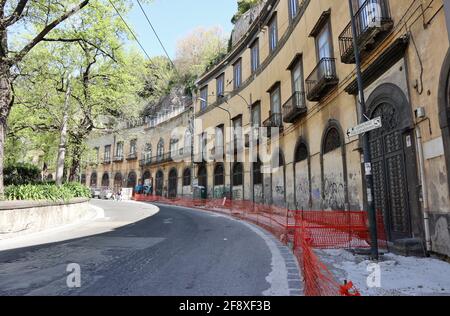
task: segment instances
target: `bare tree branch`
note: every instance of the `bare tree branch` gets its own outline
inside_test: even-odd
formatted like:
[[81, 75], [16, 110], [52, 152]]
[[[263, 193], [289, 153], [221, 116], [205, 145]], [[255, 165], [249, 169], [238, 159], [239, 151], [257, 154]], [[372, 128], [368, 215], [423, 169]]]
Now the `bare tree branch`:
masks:
[[9, 26], [15, 23], [20, 19], [27, 4], [29, 0], [19, 0], [19, 1], [15, 9], [12, 14], [8, 17], [7, 17], [2, 21], [0, 22], [4, 25]]

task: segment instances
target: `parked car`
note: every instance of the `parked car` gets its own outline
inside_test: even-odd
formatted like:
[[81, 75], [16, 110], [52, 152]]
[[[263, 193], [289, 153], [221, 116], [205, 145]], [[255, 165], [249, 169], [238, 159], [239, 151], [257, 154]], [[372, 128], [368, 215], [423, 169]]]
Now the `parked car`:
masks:
[[91, 192], [92, 198], [99, 198], [101, 191], [100, 189], [96, 188], [91, 188]]
[[102, 190], [99, 196], [99, 199], [110, 200], [114, 198], [114, 192], [110, 189], [106, 189]]

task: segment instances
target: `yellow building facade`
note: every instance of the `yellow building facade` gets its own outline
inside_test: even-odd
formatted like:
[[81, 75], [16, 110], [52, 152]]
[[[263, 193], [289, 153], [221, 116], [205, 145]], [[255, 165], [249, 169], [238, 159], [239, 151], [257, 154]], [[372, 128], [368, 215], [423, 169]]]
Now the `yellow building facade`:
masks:
[[[195, 164], [194, 176], [208, 189], [208, 197], [217, 198], [230, 191], [233, 198], [283, 206], [290, 209], [321, 210], [363, 210], [366, 199], [360, 137], [348, 137], [347, 130], [358, 125], [357, 88], [349, 6], [347, 1], [325, 0], [307, 1], [267, 0], [260, 11], [226, 57], [197, 81], [199, 91], [195, 104], [195, 118], [201, 121], [202, 129], [225, 129], [229, 126], [242, 127], [248, 134], [248, 128], [256, 126], [280, 127], [280, 134], [271, 137], [270, 146], [279, 148], [279, 167], [272, 172], [261, 172], [260, 164], [250, 160], [249, 156], [257, 145], [248, 143], [249, 136], [242, 135], [244, 159], [243, 163], [210, 161]], [[443, 1], [377, 0], [355, 1], [353, 7], [357, 29], [357, 43], [361, 51], [363, 76], [368, 119], [382, 117], [383, 128], [369, 132], [375, 186], [374, 191], [376, 208], [385, 215], [385, 223], [389, 239], [393, 241], [411, 238], [425, 239], [424, 209], [430, 211], [430, 234], [435, 252], [450, 254], [450, 236], [448, 225], [450, 211], [447, 145], [449, 141], [439, 117], [442, 76], [447, 79], [449, 70], [443, 69], [449, 48]], [[229, 137], [221, 145], [231, 142]]]
[[[90, 146], [97, 150], [96, 161], [90, 162], [81, 179], [92, 187], [108, 187], [117, 190], [146, 180], [153, 184], [154, 194], [169, 197], [192, 197], [195, 188], [205, 187], [207, 198], [229, 198], [276, 205], [290, 209], [317, 210], [365, 210], [366, 206], [365, 170], [362, 159], [362, 141], [360, 136], [349, 136], [346, 131], [358, 125], [357, 83], [349, 5], [347, 1], [329, 0], [266, 0], [237, 23], [231, 49], [227, 56], [197, 80], [198, 93], [192, 105], [178, 107], [136, 127], [125, 128], [91, 139]], [[361, 53], [367, 119], [381, 118], [383, 127], [369, 132], [376, 209], [383, 214], [388, 238], [392, 242], [415, 239], [423, 243], [428, 237], [435, 252], [450, 255], [450, 207], [448, 170], [450, 166], [450, 53], [444, 0], [354, 0], [352, 6], [356, 24], [356, 40]], [[273, 128], [268, 138], [268, 152], [262, 149], [264, 141], [253, 136], [266, 132], [259, 127]], [[195, 161], [190, 160], [193, 147]], [[270, 169], [264, 164], [272, 161]], [[181, 129], [178, 136], [172, 132]]]

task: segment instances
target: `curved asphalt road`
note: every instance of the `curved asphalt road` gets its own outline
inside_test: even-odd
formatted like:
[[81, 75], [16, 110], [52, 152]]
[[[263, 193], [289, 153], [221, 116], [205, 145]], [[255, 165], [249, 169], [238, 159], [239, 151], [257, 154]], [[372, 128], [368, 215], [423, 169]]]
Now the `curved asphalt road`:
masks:
[[[160, 205], [160, 212], [149, 218], [141, 214], [149, 205], [127, 202], [92, 201], [105, 210], [106, 219], [97, 220], [84, 228], [87, 235], [60, 242], [10, 250], [0, 251], [0, 295], [111, 295], [230, 296], [291, 295], [301, 295], [301, 288], [297, 266], [289, 250], [264, 231], [252, 225], [214, 214], [185, 208]], [[81, 269], [81, 288], [68, 288], [66, 282], [70, 273], [65, 270], [70, 263], [79, 264]], [[107, 233], [104, 228], [113, 223], [128, 223]]]

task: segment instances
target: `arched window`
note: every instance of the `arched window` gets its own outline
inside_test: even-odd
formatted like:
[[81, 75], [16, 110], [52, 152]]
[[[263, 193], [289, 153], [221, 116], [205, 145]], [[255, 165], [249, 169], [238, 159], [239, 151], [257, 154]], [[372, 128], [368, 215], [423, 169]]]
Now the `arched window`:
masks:
[[224, 185], [224, 168], [223, 164], [218, 164], [215, 166], [214, 173], [214, 186], [219, 186]]
[[158, 141], [157, 150], [157, 156], [158, 160], [161, 160], [163, 158], [164, 154], [164, 140], [162, 139], [160, 139], [159, 143]]
[[238, 186], [243, 185], [243, 168], [242, 163], [235, 163], [233, 167], [233, 186]]
[[108, 173], [104, 173], [102, 178], [102, 182], [101, 186], [107, 188], [109, 187], [109, 175]]
[[302, 143], [299, 143], [296, 149], [295, 156], [295, 162], [298, 163], [308, 159], [309, 153], [308, 155], [308, 150], [306, 145], [304, 142], [300, 142]]
[[190, 168], [186, 168], [183, 173], [183, 186], [190, 186], [191, 184], [191, 170]]
[[151, 179], [151, 175], [150, 171], [146, 170], [148, 171], [145, 171], [142, 177], [143, 182], [145, 182], [145, 180], [147, 180]]
[[90, 182], [90, 186], [92, 187], [96, 187], [97, 185], [97, 172], [96, 174], [95, 172], [91, 174]]
[[340, 135], [338, 131], [335, 127], [333, 127], [328, 130], [326, 135], [324, 139], [323, 148], [323, 153], [324, 155], [333, 151], [341, 147], [341, 139]]
[[261, 166], [261, 162], [258, 158], [257, 162], [254, 162], [253, 165], [253, 184], [256, 185], [262, 184], [263, 176], [262, 177]]

